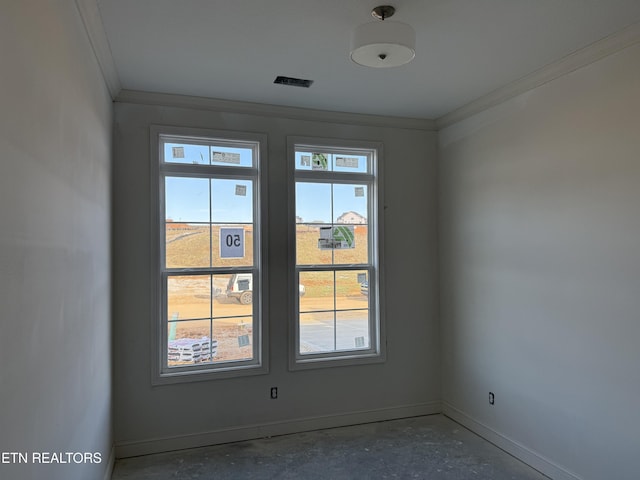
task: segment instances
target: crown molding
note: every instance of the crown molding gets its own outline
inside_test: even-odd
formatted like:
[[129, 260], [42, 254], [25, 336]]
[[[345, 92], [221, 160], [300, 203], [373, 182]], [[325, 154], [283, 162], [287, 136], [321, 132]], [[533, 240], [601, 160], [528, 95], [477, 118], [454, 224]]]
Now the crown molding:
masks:
[[435, 121], [438, 131], [516, 96], [541, 86], [553, 80], [570, 73], [635, 44], [640, 42], [640, 22], [637, 22], [615, 33], [574, 52], [559, 60], [539, 69], [528, 75], [505, 86], [497, 89], [439, 118]]
[[93, 51], [102, 73], [106, 85], [112, 98], [116, 98], [122, 87], [109, 44], [104, 28], [96, 0], [74, 0], [83, 23]]
[[120, 90], [115, 100], [116, 102], [146, 105], [163, 106], [244, 114], [321, 122], [382, 127], [388, 127], [429, 131], [436, 131], [435, 120], [388, 116], [372, 115], [330, 111], [247, 102], [211, 98], [130, 90]]

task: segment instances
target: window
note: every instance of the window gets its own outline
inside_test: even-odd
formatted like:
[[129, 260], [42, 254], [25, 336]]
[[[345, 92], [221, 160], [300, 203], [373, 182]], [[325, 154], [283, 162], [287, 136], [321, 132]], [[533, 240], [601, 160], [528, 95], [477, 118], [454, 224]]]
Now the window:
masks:
[[157, 200], [156, 221], [157, 239], [157, 281], [158, 297], [154, 327], [157, 348], [153, 355], [157, 368], [154, 377], [157, 383], [265, 372], [266, 329], [262, 319], [266, 298], [262, 260], [265, 256], [261, 239], [261, 198], [264, 194], [260, 165], [261, 149], [265, 142], [261, 137], [238, 134], [155, 127], [152, 132], [154, 151], [153, 183]]
[[295, 280], [292, 322], [291, 369], [381, 361], [384, 357], [382, 333], [380, 234], [381, 230], [380, 145], [366, 142], [322, 141], [317, 139], [289, 138], [290, 169], [293, 177], [291, 192], [290, 232], [292, 276]]

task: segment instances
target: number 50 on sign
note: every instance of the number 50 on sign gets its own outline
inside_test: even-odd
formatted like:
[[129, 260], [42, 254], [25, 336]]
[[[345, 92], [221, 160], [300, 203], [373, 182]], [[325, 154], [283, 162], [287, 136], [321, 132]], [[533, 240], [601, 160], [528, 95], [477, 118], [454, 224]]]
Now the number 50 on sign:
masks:
[[243, 258], [245, 254], [245, 239], [244, 228], [220, 228], [220, 258]]

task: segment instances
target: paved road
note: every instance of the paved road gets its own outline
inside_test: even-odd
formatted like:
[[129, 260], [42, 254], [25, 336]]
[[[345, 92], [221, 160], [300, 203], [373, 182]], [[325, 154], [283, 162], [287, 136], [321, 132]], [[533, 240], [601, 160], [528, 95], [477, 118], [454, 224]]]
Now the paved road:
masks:
[[355, 347], [368, 347], [369, 330], [366, 311], [356, 311], [334, 322], [333, 315], [312, 314], [301, 323], [300, 339], [302, 352], [316, 352], [351, 349]]

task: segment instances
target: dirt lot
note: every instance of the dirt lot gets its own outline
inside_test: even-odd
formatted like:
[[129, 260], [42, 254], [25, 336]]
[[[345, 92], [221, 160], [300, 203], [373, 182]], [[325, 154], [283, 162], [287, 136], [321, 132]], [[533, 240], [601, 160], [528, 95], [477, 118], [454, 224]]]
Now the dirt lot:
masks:
[[[213, 301], [214, 318], [212, 323], [208, 320], [185, 320], [198, 316], [202, 308], [199, 304], [205, 304], [208, 308], [209, 302], [204, 299], [191, 296], [183, 296], [180, 303], [177, 299], [173, 305], [180, 314], [182, 321], [178, 322], [175, 334], [175, 339], [186, 338], [199, 339], [203, 337], [214, 338], [218, 343], [217, 355], [213, 358], [215, 362], [245, 359], [251, 359], [252, 349], [251, 345], [239, 346], [239, 336], [248, 335], [251, 340], [253, 331], [251, 324], [251, 317], [252, 305], [241, 305], [234, 299], [222, 297]], [[321, 297], [305, 297], [301, 298], [301, 311], [308, 312], [331, 309], [333, 305], [333, 298]], [[346, 297], [336, 297], [336, 304], [342, 309], [366, 309], [368, 305], [366, 296], [361, 295]], [[302, 323], [313, 323], [315, 319], [313, 314], [303, 316]], [[173, 362], [172, 365], [176, 365], [180, 362]]]
[[[213, 338], [218, 341], [217, 349], [217, 353], [213, 359], [214, 362], [218, 362], [231, 360], [252, 359], [252, 345], [239, 346], [239, 336], [248, 334], [251, 339], [252, 329], [250, 325], [240, 325], [239, 322], [227, 322], [219, 320], [213, 323], [213, 331], [210, 333], [210, 324], [209, 320], [180, 322], [176, 331], [176, 339], [184, 338], [199, 339], [203, 337]], [[182, 362], [171, 362], [170, 365], [177, 365]]]

